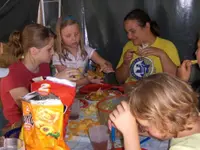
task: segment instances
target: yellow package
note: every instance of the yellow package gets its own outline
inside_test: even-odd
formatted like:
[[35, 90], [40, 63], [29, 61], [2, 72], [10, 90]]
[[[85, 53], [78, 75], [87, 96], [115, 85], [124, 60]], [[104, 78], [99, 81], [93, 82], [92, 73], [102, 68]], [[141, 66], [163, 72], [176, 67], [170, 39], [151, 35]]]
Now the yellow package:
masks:
[[65, 143], [63, 137], [63, 113], [64, 107], [62, 103], [58, 97], [52, 94], [50, 94], [46, 96], [42, 96], [37, 92], [32, 92], [34, 93], [30, 93], [24, 97], [26, 99], [22, 101], [23, 113], [24, 120], [23, 131], [23, 139], [25, 143], [26, 147], [26, 150], [69, 150], [69, 148]]

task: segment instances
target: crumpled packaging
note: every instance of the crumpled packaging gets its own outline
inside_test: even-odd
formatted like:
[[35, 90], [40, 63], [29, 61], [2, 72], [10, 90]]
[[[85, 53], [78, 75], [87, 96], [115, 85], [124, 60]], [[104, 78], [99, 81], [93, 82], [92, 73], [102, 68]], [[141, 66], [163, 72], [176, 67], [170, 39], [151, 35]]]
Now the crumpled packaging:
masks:
[[22, 103], [24, 123], [23, 128], [23, 139], [25, 143], [26, 150], [71, 150], [66, 144], [64, 140], [64, 132], [66, 126], [65, 122], [67, 122], [69, 118], [69, 111], [74, 99], [76, 90], [75, 88], [76, 84], [73, 82], [67, 80], [54, 78], [55, 77], [47, 77], [46, 80], [41, 81], [32, 83], [31, 88], [33, 92], [28, 94], [23, 97]]

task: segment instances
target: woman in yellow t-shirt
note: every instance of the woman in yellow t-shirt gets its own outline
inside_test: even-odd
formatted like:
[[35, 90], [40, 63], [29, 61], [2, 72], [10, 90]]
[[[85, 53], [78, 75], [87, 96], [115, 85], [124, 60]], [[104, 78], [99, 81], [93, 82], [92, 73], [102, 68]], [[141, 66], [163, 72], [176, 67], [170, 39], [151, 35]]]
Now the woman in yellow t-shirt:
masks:
[[175, 76], [176, 72], [177, 66], [180, 65], [180, 61], [178, 53], [176, 48], [172, 42], [168, 40], [159, 37], [159, 28], [156, 22], [152, 21], [148, 15], [144, 10], [136, 9], [127, 14], [127, 15], [124, 19], [124, 27], [127, 33], [127, 36], [129, 40], [124, 47], [121, 57], [116, 70], [116, 74], [117, 80], [121, 83], [132, 81], [135, 81], [148, 76], [155, 73], [164, 72], [168, 73]]

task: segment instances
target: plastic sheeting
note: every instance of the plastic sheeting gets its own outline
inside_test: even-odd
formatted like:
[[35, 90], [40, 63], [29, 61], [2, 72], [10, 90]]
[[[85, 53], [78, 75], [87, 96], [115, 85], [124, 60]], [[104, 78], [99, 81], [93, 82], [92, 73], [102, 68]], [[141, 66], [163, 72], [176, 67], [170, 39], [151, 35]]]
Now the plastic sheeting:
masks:
[[[180, 59], [195, 59], [196, 42], [198, 37], [198, 31], [200, 31], [200, 15], [199, 11], [200, 5], [200, 0], [122, 0], [62, 0], [63, 17], [69, 15], [73, 15], [79, 22], [81, 26], [86, 44], [97, 49], [98, 53], [108, 60], [109, 59], [115, 68], [118, 62], [124, 45], [127, 41], [126, 34], [123, 27], [123, 19], [126, 14], [133, 9], [140, 8], [148, 12], [151, 18], [157, 22], [161, 30], [161, 37], [171, 40], [176, 46], [178, 48]], [[34, 1], [20, 0], [12, 0], [12, 3], [19, 1], [22, 5], [26, 4], [27, 7], [21, 7], [20, 11], [16, 12], [18, 4], [10, 10], [17, 13], [8, 18], [2, 17], [0, 12], [0, 39], [6, 39], [11, 31], [12, 30], [17, 29], [34, 20], [36, 10], [35, 7], [39, 0], [35, 1], [34, 4], [30, 4]], [[57, 18], [58, 5], [54, 3], [49, 3], [45, 5], [46, 24], [52, 26], [54, 29]], [[30, 14], [27, 12], [33, 12]], [[8, 12], [7, 16], [9, 16]]]
[[[140, 8], [146, 11], [151, 17], [151, 18], [157, 22], [161, 29], [161, 37], [171, 40], [175, 44], [178, 49], [181, 60], [186, 59], [194, 59], [195, 55], [194, 54], [196, 47], [197, 34], [200, 29], [200, 15], [199, 10], [200, 4], [200, 0], [150, 0], [101, 0], [62, 0], [63, 18], [68, 15], [72, 15], [80, 22], [84, 35], [85, 43], [96, 49], [100, 55], [112, 62], [115, 68], [118, 62], [124, 45], [127, 41], [126, 33], [124, 32], [123, 23], [123, 19], [126, 14], [133, 9]], [[4, 16], [2, 16], [3, 12], [0, 9], [0, 39], [6, 39], [11, 30], [20, 29], [26, 24], [31, 22], [31, 20], [35, 20], [37, 9], [36, 5], [38, 4], [39, 0], [26, 2], [26, 0], [12, 0], [10, 5], [3, 10], [5, 12], [9, 7], [10, 11]], [[58, 5], [55, 3], [46, 3], [45, 5], [46, 25], [51, 25], [54, 29], [57, 18]], [[2, 5], [7, 0], [3, 0], [0, 4]], [[9, 15], [13, 12], [16, 15]], [[11, 7], [15, 2], [15, 6]]]
[[0, 0], [0, 42], [4, 41], [4, 42], [8, 41], [8, 38], [11, 32], [12, 32], [15, 30], [21, 30], [25, 27], [24, 26], [33, 22], [36, 22], [37, 18], [37, 16], [39, 0]]
[[200, 29], [200, 12], [199, 14], [200, 0], [123, 0], [125, 1], [119, 0], [63, 0], [63, 5], [64, 16], [71, 15], [75, 16], [80, 22], [85, 36], [85, 42], [91, 46], [97, 49], [100, 54], [107, 59], [111, 61], [114, 66], [116, 66], [120, 57], [124, 44], [128, 41], [123, 27], [123, 19], [126, 14], [133, 9], [140, 8], [146, 11], [151, 16], [152, 20], [156, 20], [161, 29], [161, 37], [171, 40], [175, 44], [178, 49], [181, 60], [186, 59], [194, 59], [194, 54], [196, 47], [197, 34]]

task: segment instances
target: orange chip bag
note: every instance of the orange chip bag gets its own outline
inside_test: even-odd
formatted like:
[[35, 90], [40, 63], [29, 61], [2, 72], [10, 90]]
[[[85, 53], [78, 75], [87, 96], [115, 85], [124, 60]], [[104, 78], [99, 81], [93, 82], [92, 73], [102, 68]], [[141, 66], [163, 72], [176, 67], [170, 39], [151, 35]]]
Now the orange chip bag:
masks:
[[26, 146], [26, 150], [69, 150], [69, 147], [65, 143], [63, 136], [63, 131], [65, 127], [63, 123], [64, 115], [64, 107], [63, 102], [65, 102], [66, 108], [65, 108], [68, 112], [68, 109], [71, 105], [74, 99], [75, 93], [75, 86], [76, 84], [67, 80], [54, 78], [52, 77], [47, 77], [47, 79], [39, 82], [34, 83], [31, 85], [34, 92], [28, 94], [24, 96], [22, 103], [23, 111], [24, 122], [23, 129], [24, 129], [23, 133], [24, 141]]

